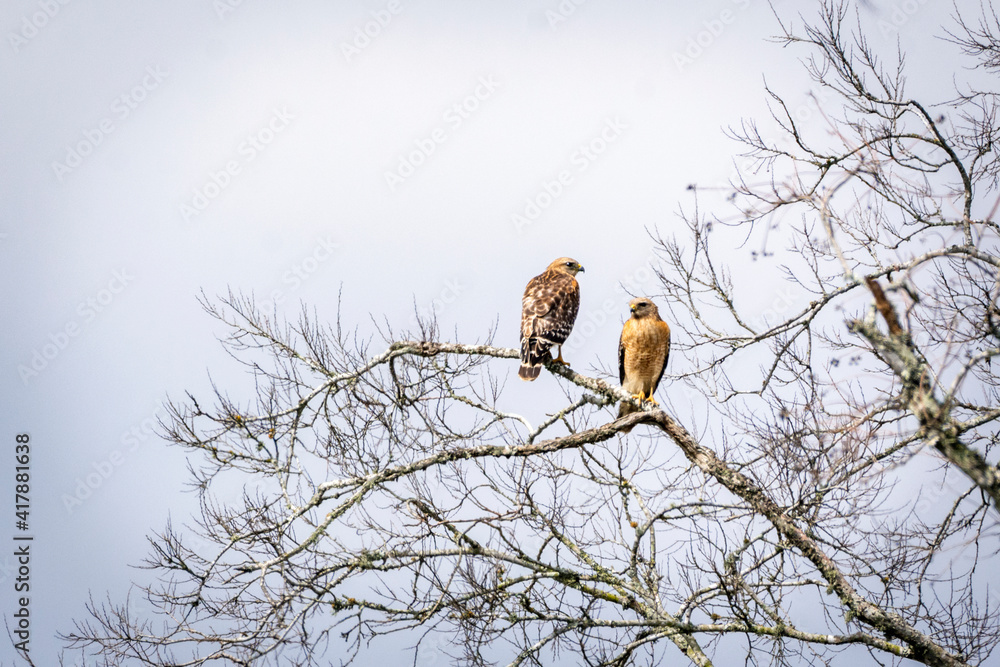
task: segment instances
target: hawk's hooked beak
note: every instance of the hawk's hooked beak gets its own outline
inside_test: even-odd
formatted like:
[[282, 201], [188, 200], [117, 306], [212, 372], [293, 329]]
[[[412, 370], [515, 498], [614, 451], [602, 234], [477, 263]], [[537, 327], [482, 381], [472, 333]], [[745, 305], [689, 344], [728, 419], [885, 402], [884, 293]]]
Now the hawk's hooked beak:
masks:
[[585, 270], [583, 266], [582, 265], [578, 267], [578, 272], [585, 272]]

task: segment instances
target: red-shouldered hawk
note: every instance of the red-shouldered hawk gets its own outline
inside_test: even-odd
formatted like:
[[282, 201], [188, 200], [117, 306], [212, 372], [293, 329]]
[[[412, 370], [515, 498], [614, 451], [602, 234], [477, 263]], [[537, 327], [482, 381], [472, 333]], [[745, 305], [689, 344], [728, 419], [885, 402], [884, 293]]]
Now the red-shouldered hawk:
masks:
[[[670, 345], [670, 328], [660, 317], [656, 306], [649, 298], [634, 298], [629, 304], [632, 315], [624, 324], [619, 343], [619, 376], [624, 390], [641, 400], [649, 400], [656, 404], [652, 397], [664, 372], [668, 360]], [[639, 410], [639, 408], [623, 402], [620, 407], [619, 418]]]
[[531, 381], [538, 377], [543, 363], [551, 360], [550, 348], [554, 345], [559, 346], [559, 354], [555, 361], [566, 364], [561, 355], [561, 347], [571, 332], [579, 307], [579, 286], [574, 275], [585, 270], [579, 263], [569, 257], [562, 257], [552, 262], [545, 271], [528, 282], [522, 300], [522, 313], [520, 343], [520, 355], [521, 363], [518, 374], [521, 379]]

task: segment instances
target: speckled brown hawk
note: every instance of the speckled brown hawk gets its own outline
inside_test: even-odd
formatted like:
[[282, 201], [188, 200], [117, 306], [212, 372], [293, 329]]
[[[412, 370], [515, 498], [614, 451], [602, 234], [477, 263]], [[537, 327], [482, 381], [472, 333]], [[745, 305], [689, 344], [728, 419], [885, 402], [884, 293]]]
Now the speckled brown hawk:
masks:
[[566, 364], [561, 355], [561, 347], [571, 332], [579, 307], [579, 287], [575, 275], [585, 269], [576, 261], [566, 256], [552, 262], [543, 273], [528, 281], [523, 297], [520, 342], [520, 355], [521, 363], [518, 374], [521, 379], [531, 381], [538, 377], [542, 364], [552, 359], [550, 349], [554, 345], [559, 346], [559, 354], [555, 361]]
[[[633, 299], [629, 304], [632, 316], [625, 322], [619, 342], [619, 377], [624, 390], [641, 400], [649, 400], [656, 404], [652, 397], [664, 372], [669, 355], [670, 343], [670, 327], [660, 318], [657, 306], [647, 297]], [[639, 410], [637, 407], [623, 402], [620, 407], [619, 418]]]

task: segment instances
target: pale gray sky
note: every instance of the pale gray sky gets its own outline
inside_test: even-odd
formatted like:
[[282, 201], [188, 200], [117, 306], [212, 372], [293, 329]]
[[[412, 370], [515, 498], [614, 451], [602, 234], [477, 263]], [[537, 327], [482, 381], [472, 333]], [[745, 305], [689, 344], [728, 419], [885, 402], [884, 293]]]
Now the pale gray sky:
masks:
[[[764, 112], [763, 76], [811, 113], [797, 55], [765, 40], [777, 27], [764, 0], [674, 2], [577, 0], [489, 3], [396, 0], [364, 2], [185, 0], [158, 3], [103, 0], [7, 0], [0, 9], [0, 258], [5, 335], [0, 382], [3, 470], [9, 470], [14, 433], [30, 433], [33, 448], [31, 492], [33, 651], [37, 664], [54, 664], [57, 631], [68, 631], [89, 596], [120, 598], [140, 571], [128, 568], [147, 552], [146, 533], [162, 528], [169, 514], [180, 524], [193, 509], [182, 456], [148, 433], [166, 393], [207, 395], [208, 373], [238, 396], [253, 389], [216, 342], [220, 330], [195, 302], [197, 293], [253, 292], [294, 318], [302, 302], [330, 319], [342, 286], [344, 325], [370, 331], [369, 315], [406, 327], [414, 308], [437, 311], [445, 331], [475, 341], [498, 319], [501, 345], [516, 346], [520, 296], [526, 281], [557, 256], [569, 255], [583, 263], [581, 314], [568, 358], [581, 368], [612, 362], [628, 298], [619, 285], [657, 294], [646, 265], [652, 250], [644, 228], [674, 229], [678, 205], [690, 205], [687, 184], [720, 185], [731, 175], [737, 147], [721, 130]], [[924, 45], [910, 55], [914, 89], [948, 89], [956, 55], [934, 39], [951, 5], [913, 1], [862, 13], [874, 39]], [[11, 474], [0, 478], [5, 545], [0, 549], [0, 613], [11, 612]], [[782, 297], [778, 287], [756, 288], [746, 295], [762, 312]], [[783, 15], [815, 3], [774, 2]], [[733, 263], [750, 262], [747, 248], [728, 253]], [[0, 663], [8, 664], [9, 646], [0, 640]]]

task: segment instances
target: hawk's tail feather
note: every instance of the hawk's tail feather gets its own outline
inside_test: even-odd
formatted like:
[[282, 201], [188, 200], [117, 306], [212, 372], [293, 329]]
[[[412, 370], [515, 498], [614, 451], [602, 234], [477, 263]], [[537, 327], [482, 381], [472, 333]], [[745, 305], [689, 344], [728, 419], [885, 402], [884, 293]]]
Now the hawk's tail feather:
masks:
[[620, 406], [618, 417], [619, 419], [628, 415], [639, 411], [638, 407], [630, 403], [623, 401]]
[[[639, 411], [640, 409], [636, 406], [630, 403], [623, 401], [620, 405], [618, 416], [619, 419], [628, 415]], [[629, 427], [621, 430], [620, 433], [629, 433], [633, 427]]]
[[541, 369], [541, 365], [529, 365], [522, 362], [517, 375], [523, 380], [532, 381], [539, 376]]
[[549, 349], [549, 345], [534, 338], [528, 338], [521, 341], [521, 365], [518, 372], [520, 378], [527, 381], [532, 381], [538, 377], [541, 371], [541, 366], [552, 358]]

